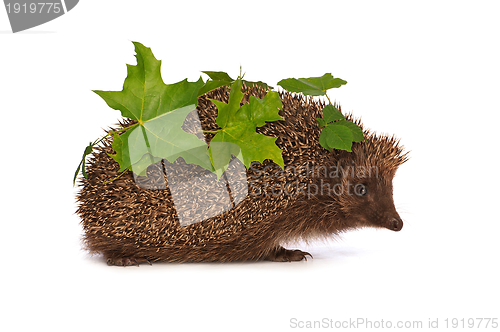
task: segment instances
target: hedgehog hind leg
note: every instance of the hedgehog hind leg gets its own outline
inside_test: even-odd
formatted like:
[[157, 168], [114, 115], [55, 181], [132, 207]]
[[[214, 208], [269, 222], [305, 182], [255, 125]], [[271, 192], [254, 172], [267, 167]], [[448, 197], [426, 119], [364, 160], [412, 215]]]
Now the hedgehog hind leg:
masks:
[[287, 262], [307, 260], [307, 256], [314, 257], [310, 253], [299, 250], [288, 250], [281, 246], [279, 246], [269, 253], [264, 259], [265, 260], [280, 262]]
[[151, 262], [136, 248], [134, 244], [122, 239], [110, 239], [105, 237], [87, 233], [84, 237], [84, 247], [88, 250], [90, 254], [95, 255], [93, 254], [103, 255], [108, 266], [138, 266], [142, 263], [147, 263], [151, 265]]

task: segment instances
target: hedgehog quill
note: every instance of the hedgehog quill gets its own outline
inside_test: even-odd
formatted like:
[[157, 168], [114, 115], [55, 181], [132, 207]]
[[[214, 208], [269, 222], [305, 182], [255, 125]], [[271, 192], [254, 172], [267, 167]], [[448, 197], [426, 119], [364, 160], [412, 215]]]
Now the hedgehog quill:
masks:
[[[117, 151], [110, 135], [94, 146], [84, 170], [86, 176], [79, 179], [78, 205], [77, 214], [81, 217], [84, 234], [84, 244], [90, 253], [103, 255], [109, 265], [127, 266], [147, 262], [216, 262], [269, 260], [274, 261], [301, 261], [312, 255], [304, 251], [285, 249], [282, 244], [297, 240], [311, 240], [339, 235], [344, 232], [365, 227], [385, 228], [394, 231], [400, 231], [404, 225], [394, 206], [392, 181], [398, 167], [409, 158], [395, 137], [377, 134], [367, 129], [351, 115], [341, 117], [362, 129], [362, 139], [354, 140], [348, 151], [325, 148], [321, 141], [322, 129], [327, 125], [316, 119], [326, 118], [323, 101], [284, 90], [279, 93], [280, 106], [279, 117], [256, 128], [258, 134], [275, 139], [275, 144], [281, 151], [282, 165], [268, 158], [250, 163], [233, 153], [229, 164], [218, 177], [202, 166], [187, 162], [182, 157], [172, 160], [153, 157], [143, 171], [122, 170], [116, 160]], [[221, 103], [230, 103], [234, 87], [222, 86], [198, 96], [196, 109], [185, 118], [182, 127], [210, 145], [221, 128], [218, 113]], [[241, 105], [248, 104], [252, 97], [262, 100], [269, 94], [269, 87], [250, 83], [243, 84]], [[124, 128], [140, 125], [139, 121], [125, 119], [114, 131], [113, 139], [122, 135]], [[183, 207], [180, 201], [188, 194], [196, 199]], [[204, 132], [193, 130], [189, 123], [198, 121]], [[211, 185], [206, 180], [211, 174], [216, 178]]]

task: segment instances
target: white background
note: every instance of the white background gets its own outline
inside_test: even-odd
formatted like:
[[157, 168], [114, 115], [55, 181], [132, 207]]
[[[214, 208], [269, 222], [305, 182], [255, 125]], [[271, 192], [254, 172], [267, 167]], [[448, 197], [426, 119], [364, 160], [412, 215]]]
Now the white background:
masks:
[[[291, 324], [291, 318], [302, 322], [329, 319], [340, 322], [364, 318], [376, 323], [421, 320], [425, 329], [430, 319], [437, 320], [442, 331], [447, 318], [500, 318], [499, 289], [499, 189], [498, 136], [500, 76], [500, 4], [496, 1], [301, 1], [86, 1], [60, 18], [22, 33], [12, 34], [5, 10], [0, 8], [1, 201], [0, 251], [2, 255], [0, 293], [0, 329], [7, 331], [275, 331], [303, 330]], [[261, 80], [275, 86], [281, 78], [319, 76], [327, 72], [348, 81], [347, 85], [330, 93], [345, 109], [361, 117], [368, 128], [398, 136], [411, 154], [411, 160], [400, 168], [394, 182], [396, 205], [406, 224], [400, 233], [367, 229], [349, 233], [332, 242], [297, 246], [308, 250], [315, 259], [296, 263], [167, 264], [124, 268], [108, 267], [100, 257], [90, 257], [80, 248], [82, 232], [77, 215], [72, 177], [87, 143], [97, 138], [120, 117], [118, 111], [111, 110], [91, 89], [121, 90], [126, 73], [126, 63], [135, 64], [133, 40], [151, 47], [157, 58], [163, 60], [162, 73], [166, 84], [185, 79], [196, 80], [202, 70], [221, 70], [237, 76], [241, 64], [248, 80]]]

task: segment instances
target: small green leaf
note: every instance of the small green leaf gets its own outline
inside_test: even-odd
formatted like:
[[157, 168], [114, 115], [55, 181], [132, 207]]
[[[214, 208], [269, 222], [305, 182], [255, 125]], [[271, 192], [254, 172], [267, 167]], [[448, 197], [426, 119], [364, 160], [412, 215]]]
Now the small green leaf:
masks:
[[323, 109], [323, 118], [326, 123], [328, 123], [339, 120], [344, 119], [345, 119], [344, 115], [336, 108], [333, 105], [329, 104], [330, 105], [326, 105]]
[[365, 138], [362, 129], [356, 124], [350, 121], [345, 120], [341, 120], [334, 123], [345, 126], [346, 127], [350, 129], [353, 136], [353, 142], [361, 142], [365, 140]]
[[298, 79], [292, 78], [284, 79], [277, 83], [283, 88], [291, 92], [303, 93], [305, 95], [317, 96], [320, 95], [325, 95], [327, 90], [334, 88], [338, 88], [341, 86], [346, 84], [347, 82], [339, 78], [335, 78], [329, 73], [327, 73], [321, 77], [300, 78]]
[[209, 76], [210, 79], [214, 81], [219, 81], [234, 82], [234, 78], [233, 80], [227, 73], [218, 71], [202, 71], [202, 73], [204, 73]]
[[364, 140], [362, 129], [353, 122], [345, 120], [344, 116], [337, 108], [330, 104], [323, 108], [323, 118], [317, 118], [319, 126], [322, 130], [319, 139], [320, 145], [330, 151], [333, 149], [339, 149], [349, 151], [351, 151], [352, 142], [360, 142]]
[[325, 135], [324, 139], [321, 141], [325, 141], [330, 149], [336, 149], [345, 150], [351, 153], [351, 149], [353, 138], [351, 130], [347, 127], [338, 124], [335, 122], [327, 125], [323, 130], [320, 136]]

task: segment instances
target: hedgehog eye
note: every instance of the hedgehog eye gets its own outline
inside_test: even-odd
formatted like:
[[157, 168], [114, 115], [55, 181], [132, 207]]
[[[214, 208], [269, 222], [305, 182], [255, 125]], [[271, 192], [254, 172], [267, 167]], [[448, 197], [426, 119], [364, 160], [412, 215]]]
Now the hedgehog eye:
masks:
[[366, 196], [368, 193], [367, 187], [365, 185], [361, 184], [357, 184], [354, 189], [356, 195], [361, 196]]

